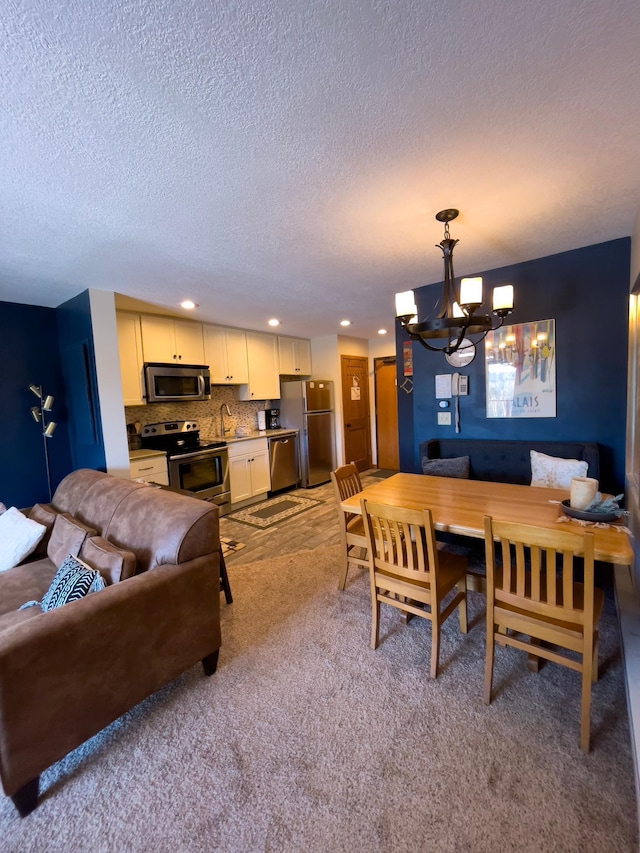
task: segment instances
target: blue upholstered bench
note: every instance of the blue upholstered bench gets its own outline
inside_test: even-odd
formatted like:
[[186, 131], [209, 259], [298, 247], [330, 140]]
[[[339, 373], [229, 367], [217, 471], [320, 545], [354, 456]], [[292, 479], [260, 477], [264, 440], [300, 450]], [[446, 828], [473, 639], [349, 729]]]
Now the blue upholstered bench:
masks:
[[464, 439], [433, 439], [419, 443], [419, 459], [442, 459], [469, 456], [470, 466], [469, 475], [471, 479], [527, 485], [531, 484], [531, 470], [530, 451], [534, 450], [555, 457], [583, 460], [588, 463], [588, 476], [600, 480], [600, 469], [598, 444], [593, 442], [527, 441], [506, 440]]

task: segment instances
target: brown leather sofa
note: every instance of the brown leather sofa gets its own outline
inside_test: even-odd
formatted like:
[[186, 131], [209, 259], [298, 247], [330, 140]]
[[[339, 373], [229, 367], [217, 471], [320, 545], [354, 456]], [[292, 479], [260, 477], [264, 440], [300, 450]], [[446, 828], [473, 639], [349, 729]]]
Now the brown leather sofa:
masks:
[[38, 607], [17, 610], [26, 600], [43, 598], [57, 569], [46, 556], [0, 573], [0, 781], [23, 817], [37, 806], [40, 773], [199, 660], [209, 676], [216, 670], [220, 641], [220, 551], [218, 510], [213, 504], [90, 470], [77, 470], [66, 477], [58, 487], [50, 505], [54, 512], [69, 514], [108, 542], [135, 555], [135, 575], [111, 583], [104, 589], [45, 613]]

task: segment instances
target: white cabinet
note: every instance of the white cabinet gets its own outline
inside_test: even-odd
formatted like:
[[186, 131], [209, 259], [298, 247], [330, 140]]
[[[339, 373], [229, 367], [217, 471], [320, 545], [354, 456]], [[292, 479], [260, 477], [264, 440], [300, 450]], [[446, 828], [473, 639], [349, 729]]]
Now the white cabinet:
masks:
[[245, 330], [205, 324], [203, 328], [204, 350], [204, 363], [208, 365], [210, 370], [210, 380], [212, 385], [234, 385], [247, 384], [249, 380], [246, 334]]
[[254, 497], [268, 493], [270, 486], [270, 474], [267, 438], [259, 438], [229, 444], [228, 449], [231, 501], [232, 505], [242, 502]]
[[310, 341], [305, 339], [278, 336], [279, 362], [279, 374], [286, 375], [311, 376], [311, 367], [311, 350]]
[[148, 453], [144, 451], [133, 451], [130, 460], [130, 478], [134, 480], [142, 480], [163, 485], [169, 484], [166, 454], [157, 451], [151, 455], [137, 455]]
[[239, 393], [239, 400], [268, 400], [279, 399], [280, 395], [277, 336], [250, 331], [246, 331], [247, 347], [248, 369], [249, 370], [248, 383], [240, 386]]
[[123, 401], [124, 406], [145, 404], [142, 348], [140, 318], [138, 314], [118, 312], [116, 316], [119, 360]]
[[204, 352], [202, 324], [173, 318], [148, 315], [141, 315], [142, 347], [145, 362], [178, 363], [204, 365]]

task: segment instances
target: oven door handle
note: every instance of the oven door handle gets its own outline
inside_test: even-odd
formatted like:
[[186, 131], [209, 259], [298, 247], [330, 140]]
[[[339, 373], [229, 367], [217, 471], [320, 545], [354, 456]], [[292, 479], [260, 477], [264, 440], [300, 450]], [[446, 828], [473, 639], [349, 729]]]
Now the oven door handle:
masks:
[[214, 448], [207, 450], [197, 450], [191, 453], [175, 455], [169, 457], [169, 461], [174, 462], [178, 462], [181, 460], [192, 459], [195, 457], [207, 458], [216, 455], [223, 456], [228, 452], [226, 447], [221, 448]]
[[205, 382], [204, 378], [200, 373], [198, 376], [198, 394], [201, 398], [202, 397], [204, 396], [205, 388]]

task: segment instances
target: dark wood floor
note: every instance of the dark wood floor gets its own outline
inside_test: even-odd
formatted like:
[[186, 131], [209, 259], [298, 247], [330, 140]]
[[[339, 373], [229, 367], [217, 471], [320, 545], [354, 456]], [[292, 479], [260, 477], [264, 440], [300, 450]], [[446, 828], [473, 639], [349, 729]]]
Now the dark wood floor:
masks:
[[[313, 498], [323, 502], [314, 507], [265, 530], [261, 530], [225, 517], [220, 519], [220, 535], [243, 543], [245, 547], [240, 550], [226, 554], [225, 560], [228, 567], [235, 565], [244, 564], [278, 555], [339, 543], [339, 531], [337, 510], [332, 484], [328, 483], [313, 488], [291, 490], [284, 494]], [[379, 481], [379, 476], [371, 471], [361, 474], [363, 487]]]

